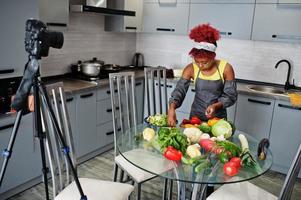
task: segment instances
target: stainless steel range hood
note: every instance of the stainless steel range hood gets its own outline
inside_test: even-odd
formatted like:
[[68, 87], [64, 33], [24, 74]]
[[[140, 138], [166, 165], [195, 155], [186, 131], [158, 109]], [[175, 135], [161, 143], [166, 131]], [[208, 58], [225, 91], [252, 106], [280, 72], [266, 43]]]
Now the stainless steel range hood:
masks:
[[124, 8], [124, 3], [121, 3], [124, 1], [116, 0], [116, 2], [115, 3], [111, 3], [115, 0], [109, 0], [107, 5], [107, 3], [106, 0], [86, 0], [86, 1], [85, 5], [70, 5], [70, 11], [73, 12], [90, 12], [99, 13], [105, 15], [110, 15], [129, 16], [135, 16], [135, 11], [125, 10], [120, 9], [120, 8]]

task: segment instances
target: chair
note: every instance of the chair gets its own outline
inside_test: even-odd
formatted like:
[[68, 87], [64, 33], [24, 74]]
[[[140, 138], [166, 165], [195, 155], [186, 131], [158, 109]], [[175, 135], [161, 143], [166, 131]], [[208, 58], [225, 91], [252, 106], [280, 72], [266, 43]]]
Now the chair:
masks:
[[275, 199], [282, 200], [290, 200], [291, 196], [295, 182], [301, 167], [301, 144], [300, 144], [297, 152], [286, 177], [280, 193], [278, 197], [277, 197], [270, 193], [247, 181], [240, 183], [231, 184], [227, 184], [222, 186], [210, 195], [206, 200], [242, 200], [246, 199], [255, 200], [277, 200]]
[[[141, 184], [155, 177], [156, 176], [145, 171], [133, 165], [129, 162], [122, 156], [118, 155], [117, 148], [117, 141], [118, 135], [124, 133], [128, 129], [137, 125], [136, 101], [135, 94], [135, 76], [134, 72], [122, 72], [118, 73], [109, 73], [110, 87], [111, 98], [114, 132], [114, 148], [115, 162], [113, 180], [117, 181], [118, 172], [118, 168], [122, 169], [121, 170], [119, 181], [124, 182], [124, 171], [128, 176], [126, 181], [132, 180], [132, 184], [136, 183], [137, 187], [136, 199], [139, 200], [141, 197]], [[142, 155], [136, 155], [139, 156], [144, 156]]]
[[[72, 180], [71, 171], [66, 155], [62, 152], [62, 146], [54, 131], [55, 129], [50, 119], [49, 110], [42, 109], [42, 125], [43, 129], [46, 133], [46, 137], [45, 144], [49, 165], [51, 177], [53, 196], [53, 200], [71, 200], [80, 199], [80, 194], [77, 189], [75, 182]], [[89, 200], [109, 199], [120, 200], [124, 200], [128, 198], [134, 189], [132, 185], [87, 178], [79, 178], [79, 181], [85, 194]], [[46, 86], [47, 93], [52, 97], [51, 105], [54, 111], [60, 129], [70, 151], [70, 156], [73, 164], [76, 170], [76, 160], [74, 150], [72, 134], [70, 126], [66, 104], [66, 101], [62, 82]], [[46, 106], [45, 99], [42, 99], [43, 109]]]

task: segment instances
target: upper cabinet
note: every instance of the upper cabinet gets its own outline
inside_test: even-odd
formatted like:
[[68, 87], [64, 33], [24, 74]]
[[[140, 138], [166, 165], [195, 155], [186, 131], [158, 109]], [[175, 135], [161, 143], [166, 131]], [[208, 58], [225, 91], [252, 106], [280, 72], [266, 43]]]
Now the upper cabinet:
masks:
[[301, 42], [301, 25], [300, 21], [301, 17], [301, 4], [256, 4], [252, 37], [253, 40], [280, 41], [294, 42], [296, 41]]
[[255, 3], [255, 0], [191, 0], [191, 3]]
[[189, 11], [189, 4], [184, 1], [170, 0], [160, 0], [154, 1], [148, 0], [144, 2], [143, 15], [143, 32], [152, 33], [164, 33], [183, 34], [187, 34], [188, 21]]
[[209, 23], [213, 26], [220, 30], [222, 37], [244, 39], [250, 39], [251, 35], [252, 25], [252, 21], [254, 9], [254, 4], [228, 4], [190, 4], [190, 8], [189, 27], [190, 29], [195, 26], [199, 24], [205, 23]]
[[285, 4], [289, 4], [291, 3], [296, 4], [301, 3], [301, 0], [256, 0], [256, 3], [272, 3]]
[[[126, 10], [135, 12], [135, 16], [125, 16], [111, 15], [105, 16], [105, 29], [106, 31], [127, 32], [141, 32], [142, 28], [142, 19], [143, 5], [143, 1], [139, 0], [122, 0], [124, 1], [119, 0], [117, 5], [115, 2], [113, 8], [118, 9]], [[114, 1], [112, 1], [108, 1], [108, 5], [109, 3]]]
[[68, 25], [69, 21], [69, 0], [38, 0], [39, 12], [39, 16], [40, 20], [44, 22], [48, 27], [54, 27], [52, 26], [58, 27], [56, 26], [62, 27], [60, 26], [65, 27]]

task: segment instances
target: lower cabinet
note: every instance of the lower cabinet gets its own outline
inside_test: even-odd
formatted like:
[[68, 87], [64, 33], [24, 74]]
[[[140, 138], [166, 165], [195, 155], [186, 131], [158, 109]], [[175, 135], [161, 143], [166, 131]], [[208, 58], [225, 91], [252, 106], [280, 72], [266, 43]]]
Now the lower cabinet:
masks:
[[75, 96], [73, 96], [69, 95], [71, 96], [66, 96], [66, 102], [69, 118], [71, 128], [72, 138], [73, 136], [73, 141], [75, 152], [76, 156], [77, 154], [77, 150], [78, 148], [77, 143], [78, 139], [77, 136], [76, 119], [76, 100]]
[[111, 121], [106, 123], [105, 123], [101, 125], [97, 126], [97, 138], [98, 144], [101, 148], [102, 147], [109, 144], [113, 143], [114, 139], [114, 135], [113, 122]]
[[[287, 173], [299, 146], [301, 142], [301, 122], [300, 124], [301, 116], [301, 107], [292, 107], [288, 102], [284, 101], [280, 101], [276, 100], [275, 105], [273, 119], [270, 138], [271, 148], [273, 155], [273, 165], [272, 169], [283, 173]], [[298, 176], [301, 177], [301, 171]]]
[[239, 94], [237, 102], [236, 112], [235, 119], [235, 124], [237, 129], [251, 135], [257, 139], [260, 140], [264, 138], [269, 138], [270, 131], [272, 120], [274, 104], [274, 100], [266, 98], [251, 96], [247, 95]]
[[[0, 199], [2, 199], [1, 194], [2, 193], [25, 183], [35, 178], [39, 177], [42, 173], [42, 168], [40, 150], [39, 146], [38, 139], [35, 139], [33, 131], [33, 115], [34, 114], [30, 113], [22, 117], [19, 129], [17, 133], [15, 143], [12, 150], [13, 151], [8, 163], [6, 171], [0, 191]], [[12, 132], [14, 121], [1, 125], [0, 130], [0, 147], [1, 151], [7, 148], [10, 137]], [[4, 159], [1, 155], [0, 160], [0, 165], [2, 166]]]
[[94, 89], [93, 91], [89, 91], [84, 93], [81, 93], [76, 96], [76, 136], [77, 156], [80, 157], [85, 155], [97, 149], [99, 145], [97, 143], [97, 131], [96, 127], [97, 121], [96, 123], [97, 118], [96, 99], [96, 92]]

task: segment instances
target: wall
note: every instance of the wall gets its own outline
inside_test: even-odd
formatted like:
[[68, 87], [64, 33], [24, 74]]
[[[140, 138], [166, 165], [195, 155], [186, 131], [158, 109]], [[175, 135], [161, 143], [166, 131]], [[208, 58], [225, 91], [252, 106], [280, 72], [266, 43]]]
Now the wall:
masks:
[[[226, 59], [234, 68], [237, 78], [282, 84], [286, 81], [287, 66], [284, 64], [279, 65], [278, 69], [273, 68], [279, 59], [290, 59], [293, 64], [291, 77], [295, 79], [295, 83], [297, 86], [301, 86], [301, 61], [300, 57], [301, 53], [301, 44], [256, 41], [244, 40], [226, 39], [222, 38], [218, 43], [217, 58], [220, 59]], [[192, 60], [188, 55], [193, 43], [187, 36], [160, 34], [137, 34], [137, 51], [143, 53], [145, 57], [145, 65], [156, 66], [160, 65], [170, 68], [183, 68]]]
[[75, 63], [79, 60], [85, 60], [93, 58], [91, 57], [96, 57], [108, 63], [123, 65], [127, 65], [131, 63], [132, 57], [136, 50], [136, 33], [122, 33], [104, 32], [104, 16], [94, 13], [70, 13], [70, 17], [68, 29], [64, 31], [64, 44], [62, 49], [55, 49], [51, 48], [50, 51], [49, 56], [42, 59], [42, 63], [41, 72], [42, 76], [46, 76], [57, 75], [69, 72], [71, 63]]

